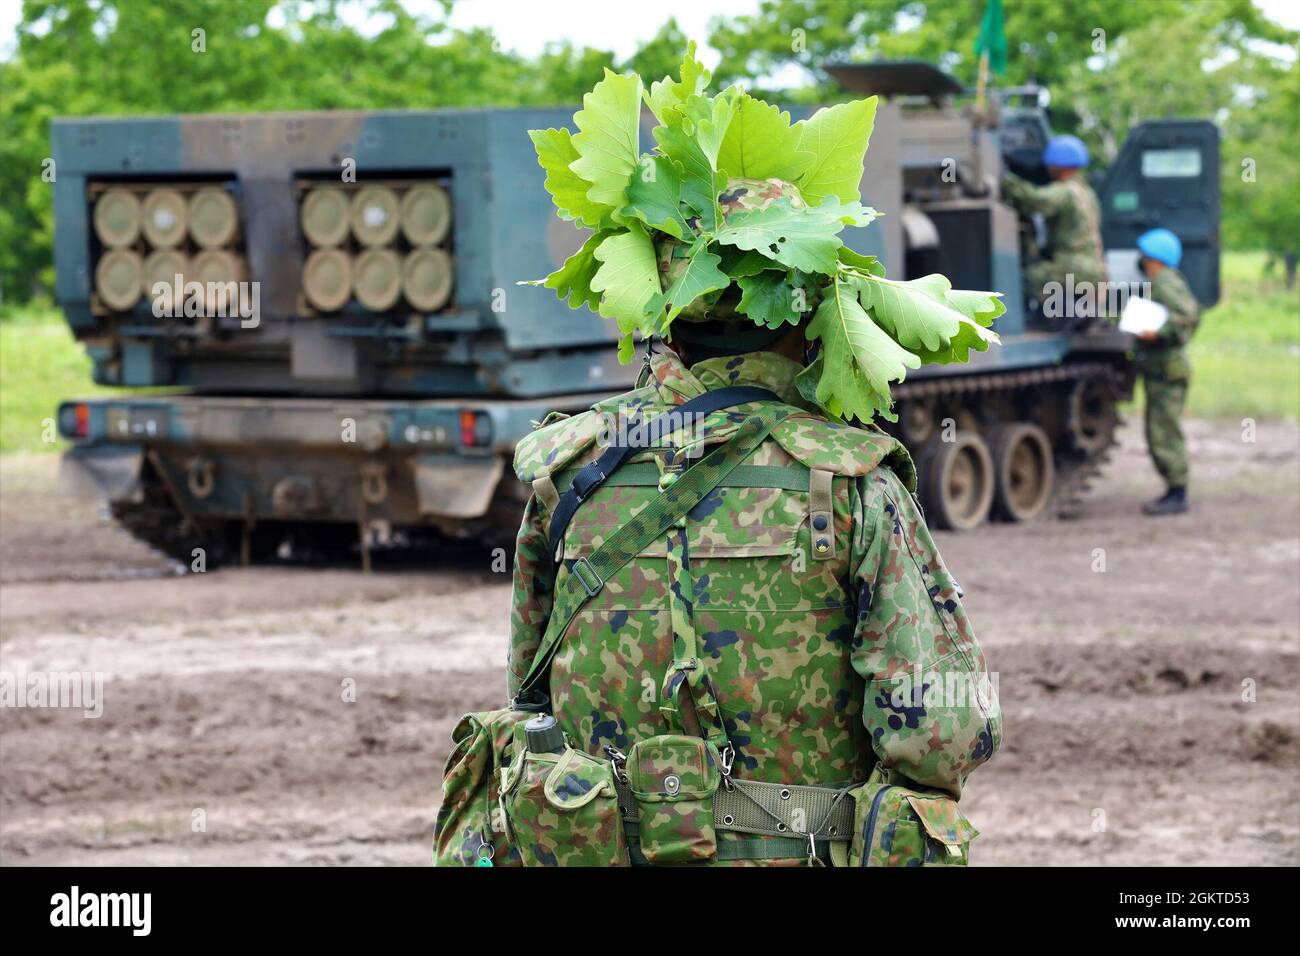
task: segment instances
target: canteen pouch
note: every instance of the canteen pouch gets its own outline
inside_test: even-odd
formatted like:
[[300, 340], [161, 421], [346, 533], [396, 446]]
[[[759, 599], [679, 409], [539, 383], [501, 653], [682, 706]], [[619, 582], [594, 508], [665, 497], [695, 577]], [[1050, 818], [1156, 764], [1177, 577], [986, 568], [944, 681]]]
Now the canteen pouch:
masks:
[[453, 748], [446, 762], [442, 786], [442, 801], [437, 814], [433, 852], [434, 866], [520, 866], [522, 861], [516, 849], [509, 841], [506, 821], [500, 809], [500, 772], [510, 761], [515, 745], [515, 728], [532, 718], [534, 714], [504, 709], [463, 715], [452, 734]]
[[638, 810], [638, 832], [641, 852], [648, 863], [661, 865], [709, 861], [717, 855], [717, 843], [713, 810], [713, 797], [721, 781], [721, 761], [715, 748], [704, 739], [692, 736], [662, 735], [641, 740], [634, 744], [627, 758], [626, 769]]
[[956, 801], [945, 795], [920, 792], [879, 780], [875, 780], [850, 791], [855, 800], [855, 831], [849, 846], [848, 866], [964, 866], [968, 864], [969, 844], [980, 833], [962, 814]]
[[521, 734], [513, 760], [504, 777], [505, 807], [512, 838], [524, 866], [572, 866], [605, 867], [630, 865], [613, 770], [609, 761], [600, 760], [569, 747], [559, 754], [530, 752], [523, 746]]

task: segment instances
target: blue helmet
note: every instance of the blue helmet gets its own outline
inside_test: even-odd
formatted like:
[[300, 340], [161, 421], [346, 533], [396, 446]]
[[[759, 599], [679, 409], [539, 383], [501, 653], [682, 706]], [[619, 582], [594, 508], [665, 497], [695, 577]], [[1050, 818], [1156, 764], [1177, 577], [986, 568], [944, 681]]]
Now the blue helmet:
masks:
[[1182, 246], [1178, 237], [1170, 230], [1163, 228], [1157, 228], [1148, 231], [1139, 236], [1136, 242], [1138, 249], [1143, 256], [1158, 261], [1171, 268], [1178, 268], [1182, 255]]
[[1048, 143], [1043, 152], [1043, 161], [1047, 166], [1063, 168], [1078, 168], [1087, 167], [1089, 160], [1089, 154], [1087, 148], [1079, 138], [1072, 135], [1059, 135], [1053, 137]]

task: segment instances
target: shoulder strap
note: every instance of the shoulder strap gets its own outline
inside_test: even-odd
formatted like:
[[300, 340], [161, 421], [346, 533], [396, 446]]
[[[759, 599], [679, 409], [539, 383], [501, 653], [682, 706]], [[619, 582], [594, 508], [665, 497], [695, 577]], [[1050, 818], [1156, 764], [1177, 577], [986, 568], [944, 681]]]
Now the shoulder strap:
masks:
[[[548, 534], [550, 553], [557, 562], [566, 529], [579, 505], [590, 497], [623, 462], [635, 452], [648, 447], [654, 421], [644, 422], [637, 420], [625, 443], [611, 445], [601, 456], [578, 471], [569, 489], [561, 496], [551, 516]], [[780, 398], [769, 390], [752, 386], [733, 386], [711, 391], [667, 410], [667, 414], [682, 416], [707, 413], [742, 404], [763, 401], [781, 402]]]
[[745, 421], [729, 440], [693, 466], [590, 554], [575, 561], [568, 576], [556, 588], [547, 629], [512, 706], [517, 710], [542, 710], [549, 701], [538, 687], [547, 675], [551, 662], [570, 623], [585, 604], [600, 592], [608, 578], [660, 537], [678, 520], [687, 514], [760, 445], [774, 427], [797, 409], [777, 406], [757, 412]]

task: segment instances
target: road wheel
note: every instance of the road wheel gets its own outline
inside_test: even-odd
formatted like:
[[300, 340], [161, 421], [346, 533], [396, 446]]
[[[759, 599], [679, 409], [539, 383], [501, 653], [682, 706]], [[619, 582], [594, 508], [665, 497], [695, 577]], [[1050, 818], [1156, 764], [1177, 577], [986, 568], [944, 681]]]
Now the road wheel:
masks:
[[992, 458], [988, 447], [977, 432], [958, 430], [950, 443], [937, 438], [928, 443], [920, 461], [922, 499], [933, 525], [953, 530], [970, 530], [986, 520], [992, 505], [995, 481]]
[[1101, 450], [1111, 443], [1118, 421], [1114, 390], [1109, 381], [1096, 375], [1079, 380], [1074, 386], [1069, 396], [1067, 422], [1070, 434], [1076, 448], [1090, 454]]
[[1043, 429], [1032, 423], [1023, 422], [1003, 425], [992, 431], [990, 442], [995, 477], [994, 490], [994, 508], [999, 517], [1018, 522], [1033, 520], [1044, 511], [1052, 497], [1055, 480], [1053, 452], [1049, 438]]
[[936, 429], [935, 410], [931, 403], [923, 400], [915, 399], [903, 402], [898, 412], [898, 427], [900, 439], [910, 448], [921, 448], [933, 435]]

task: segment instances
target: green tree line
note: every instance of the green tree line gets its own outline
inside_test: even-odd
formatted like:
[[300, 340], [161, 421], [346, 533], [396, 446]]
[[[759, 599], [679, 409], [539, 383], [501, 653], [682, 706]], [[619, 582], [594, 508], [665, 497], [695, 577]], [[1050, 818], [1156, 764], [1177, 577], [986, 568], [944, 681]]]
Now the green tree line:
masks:
[[[49, 123], [55, 116], [576, 104], [607, 67], [659, 77], [675, 69], [688, 39], [671, 19], [626, 62], [608, 51], [557, 41], [532, 58], [501, 49], [490, 30], [451, 28], [449, 1], [421, 15], [392, 0], [24, 0], [17, 32], [0, 63], [0, 294], [8, 303], [46, 294], [52, 287], [52, 191], [48, 181]], [[1263, 17], [1248, 0], [1071, 0], [1005, 0], [1009, 64], [999, 83], [1039, 82], [1053, 89], [1053, 124], [1086, 137], [1103, 162], [1113, 157], [1127, 127], [1142, 119], [1180, 115], [1213, 116], [1224, 130], [1224, 232], [1231, 244], [1294, 257], [1300, 236], [1300, 110], [1296, 61], [1297, 37]], [[871, 0], [762, 0], [753, 15], [712, 21], [707, 41], [721, 53], [720, 80], [783, 86], [773, 98], [807, 103], [841, 97], [818, 65], [834, 58], [901, 58], [933, 60], [973, 85], [977, 64], [972, 50], [984, 0]]]

